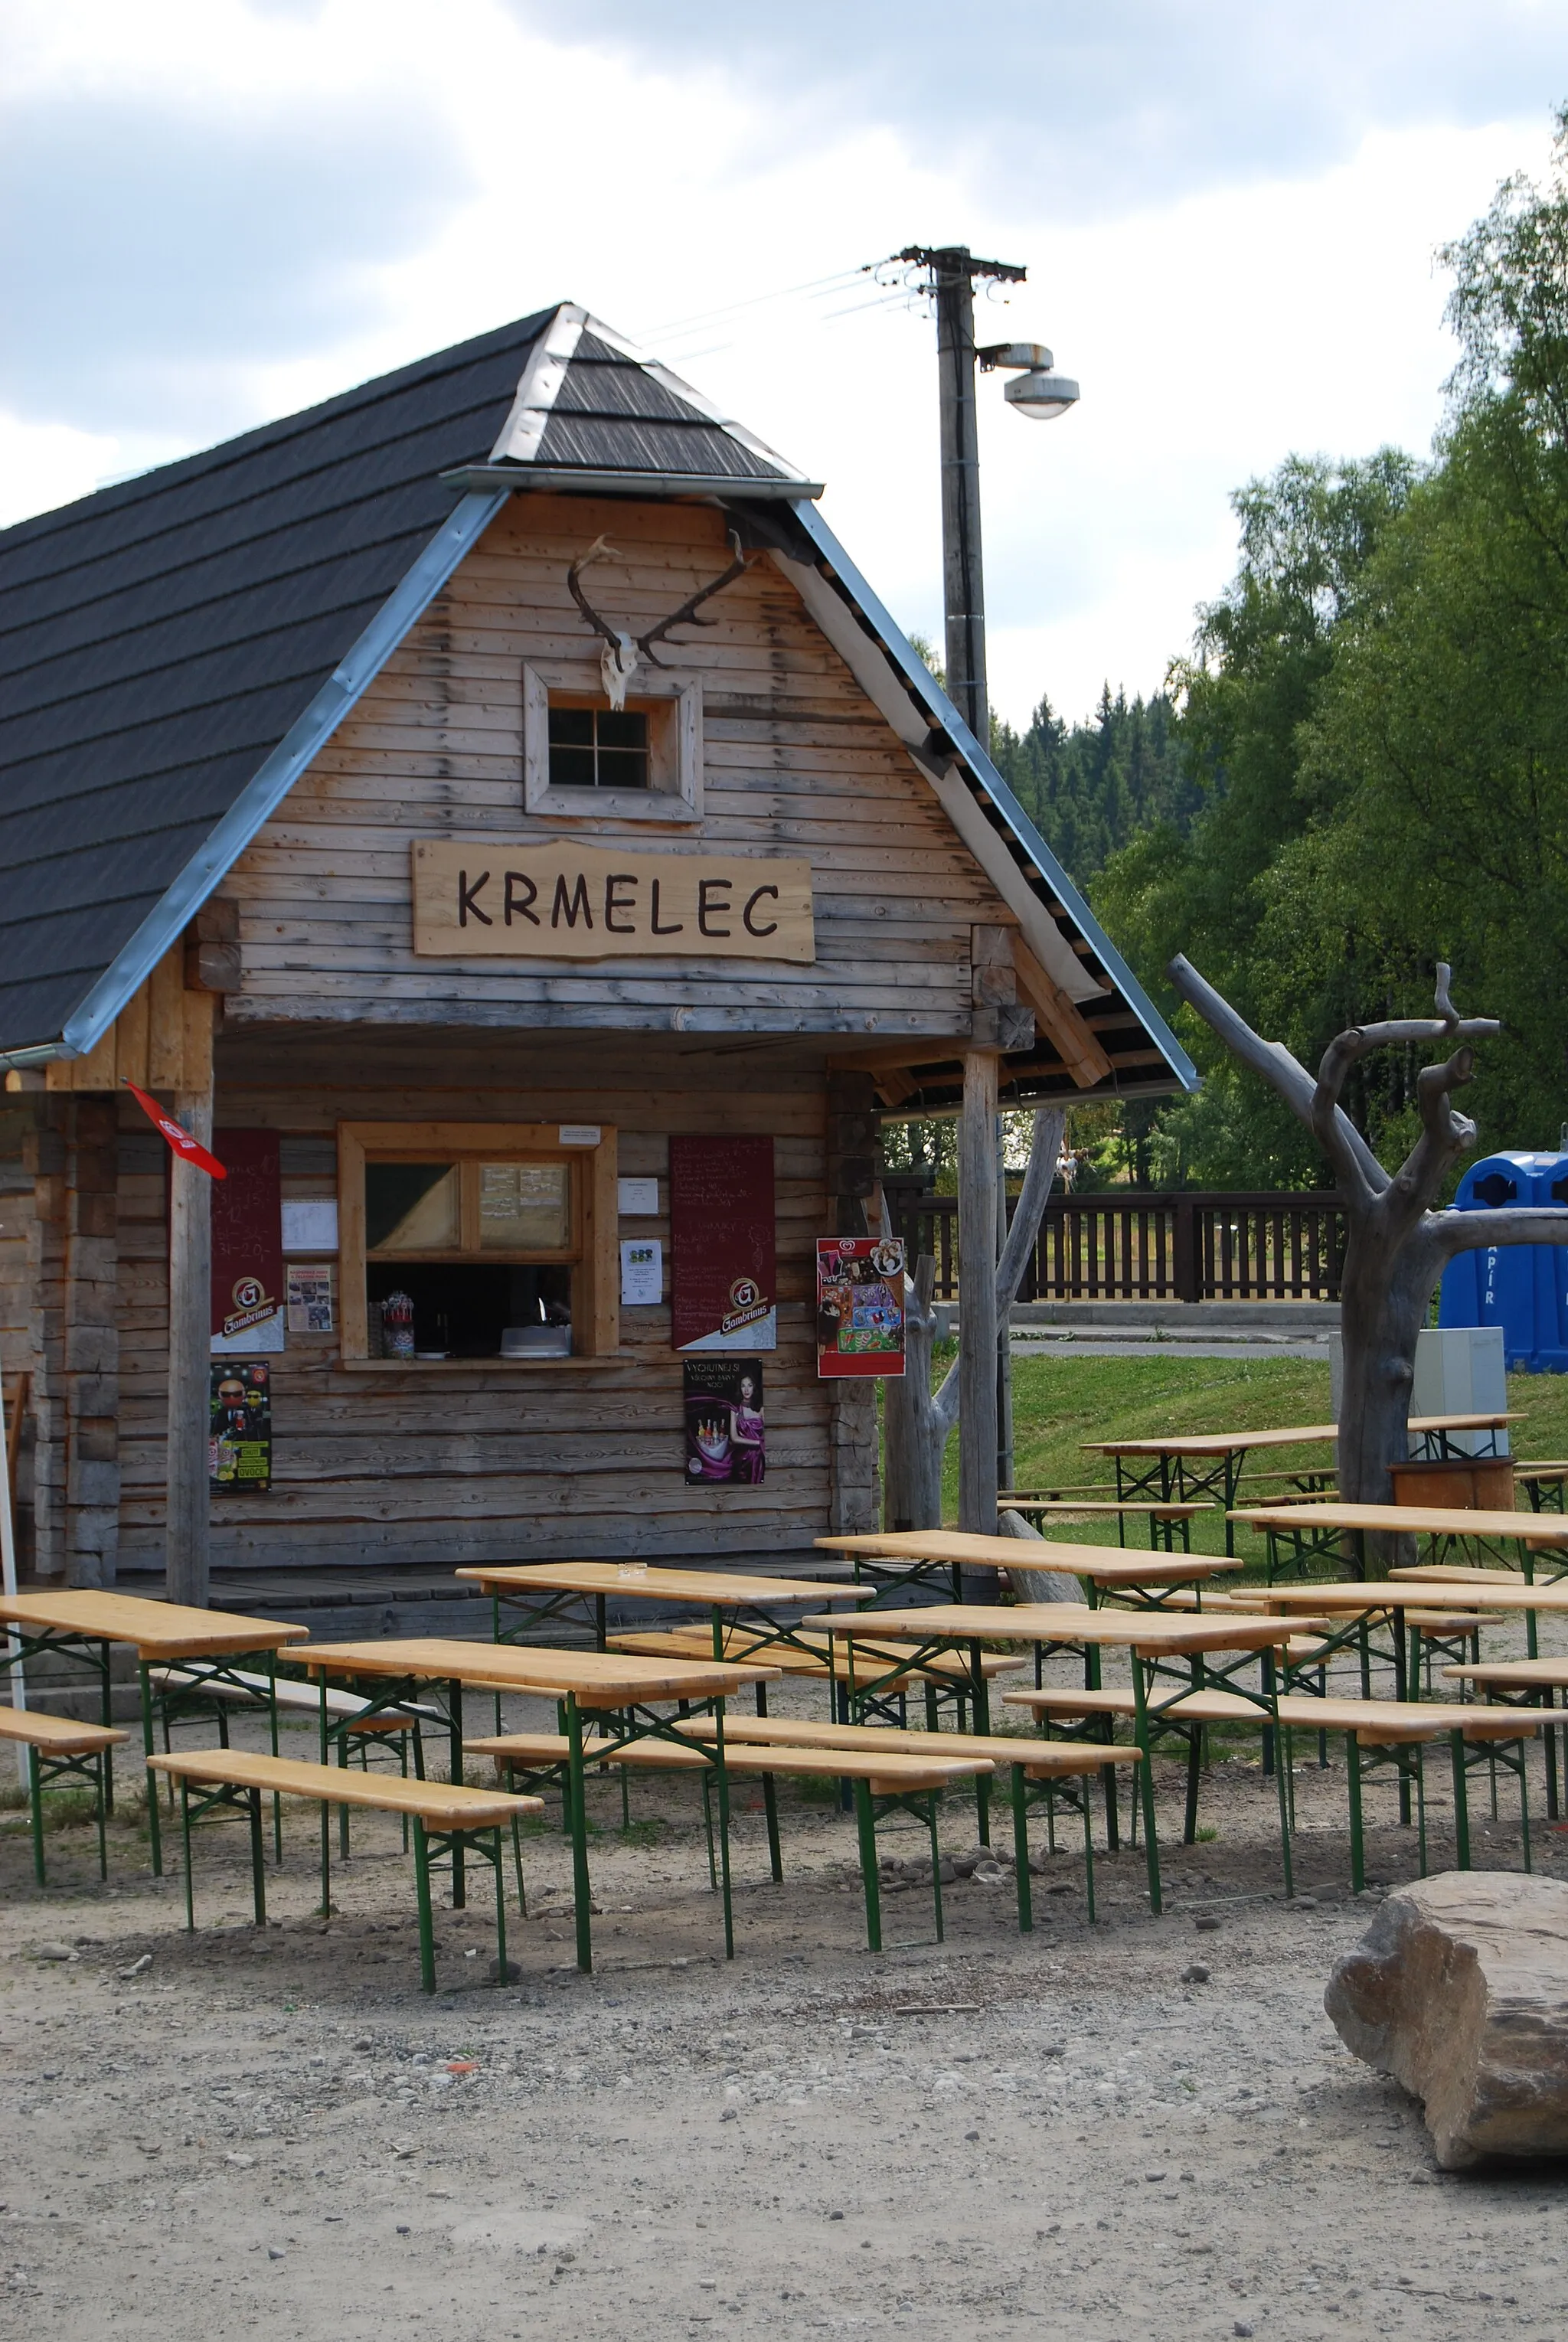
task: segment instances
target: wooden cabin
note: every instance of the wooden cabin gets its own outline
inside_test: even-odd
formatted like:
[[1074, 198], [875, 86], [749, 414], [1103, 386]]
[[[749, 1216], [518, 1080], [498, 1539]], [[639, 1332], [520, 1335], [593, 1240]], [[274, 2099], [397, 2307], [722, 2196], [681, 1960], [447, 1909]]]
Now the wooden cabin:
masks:
[[[5, 1395], [22, 1410], [15, 1475], [25, 1576], [205, 1597], [310, 1601], [436, 1598], [457, 1563], [559, 1556], [743, 1556], [798, 1565], [815, 1533], [876, 1520], [874, 1389], [816, 1376], [814, 1240], [864, 1229], [877, 1179], [878, 1116], [982, 1103], [1137, 1096], [1192, 1085], [1189, 1063], [986, 756], [819, 515], [818, 485], [602, 324], [568, 304], [0, 535], [0, 1273]], [[765, 1471], [746, 1481], [691, 1476], [684, 1413], [679, 1281], [719, 1260], [741, 1180], [771, 1229], [776, 1290], [752, 1296], [765, 1388]], [[243, 1417], [257, 1358], [271, 1405], [271, 1473], [213, 1486], [215, 1407]], [[133, 1081], [232, 1164], [229, 1193], [175, 1160], [125, 1084]], [[236, 1212], [265, 1262], [232, 1278]]]

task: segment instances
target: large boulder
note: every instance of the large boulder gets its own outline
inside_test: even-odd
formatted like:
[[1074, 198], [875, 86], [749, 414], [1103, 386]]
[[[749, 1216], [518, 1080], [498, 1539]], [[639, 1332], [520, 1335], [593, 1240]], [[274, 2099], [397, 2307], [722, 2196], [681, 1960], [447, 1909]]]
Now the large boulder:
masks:
[[1568, 2156], [1568, 1885], [1515, 1874], [1450, 1872], [1403, 1887], [1387, 1897], [1362, 1945], [1339, 1960], [1325, 1992], [1324, 2007], [1348, 2047], [1422, 2099], [1441, 2167], [1462, 2169], [1490, 2159]]

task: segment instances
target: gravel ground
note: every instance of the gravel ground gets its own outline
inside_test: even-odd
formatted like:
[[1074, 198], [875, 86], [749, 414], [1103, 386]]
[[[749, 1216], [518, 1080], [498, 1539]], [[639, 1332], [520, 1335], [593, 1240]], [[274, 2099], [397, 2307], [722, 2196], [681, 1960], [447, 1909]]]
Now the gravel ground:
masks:
[[[567, 1847], [553, 1827], [526, 1841], [531, 1918], [509, 1923], [517, 1982], [495, 1986], [489, 1882], [438, 1918], [441, 1993], [418, 1993], [411, 1875], [393, 1824], [360, 1818], [330, 1928], [318, 1917], [314, 1811], [291, 1810], [265, 1933], [252, 1927], [244, 1828], [208, 1830], [196, 1856], [198, 1934], [185, 1935], [182, 1881], [149, 1878], [145, 1837], [118, 1827], [104, 1890], [82, 1828], [51, 1836], [52, 1888], [38, 1896], [14, 1814], [0, 1835], [0, 2296], [29, 2338], [386, 2336], [430, 2325], [448, 2342], [574, 2337], [892, 2333], [960, 2341], [1037, 2329], [1101, 2342], [1227, 2337], [1563, 2337], [1568, 2171], [1453, 2177], [1435, 2170], [1416, 2106], [1344, 2052], [1321, 2008], [1327, 1972], [1368, 1918], [1347, 1891], [1343, 1770], [1298, 1773], [1297, 1904], [1281, 1899], [1273, 1786], [1243, 1758], [1217, 1764], [1203, 1788], [1204, 1842], [1165, 1847], [1166, 1913], [1149, 1916], [1141, 1853], [1100, 1862], [1100, 1924], [1088, 1926], [1072, 1824], [1036, 1878], [1036, 1933], [1017, 1935], [1012, 1883], [952, 1882], [945, 1945], [933, 1942], [928, 1892], [895, 1887], [884, 1907], [888, 1952], [866, 1954], [852, 1823], [833, 1807], [783, 1790], [786, 1883], [769, 1883], [760, 1798], [743, 1791], [735, 1832], [737, 1958], [724, 1963], [690, 1780], [637, 1782], [631, 1836], [620, 1832], [618, 1791], [596, 1789], [596, 1970], [572, 1967]], [[1374, 1787], [1369, 1867], [1383, 1885], [1414, 1873], [1414, 1841]], [[1478, 1861], [1516, 1867], [1517, 1833], [1481, 1818]], [[1180, 1819], [1179, 1775], [1161, 1768], [1160, 1807], [1173, 1839]], [[967, 1847], [974, 1814], [950, 1802], [944, 1841]], [[1433, 1867], [1449, 1860], [1445, 1800], [1433, 1816]], [[921, 1833], [895, 1822], [884, 1849], [914, 1856]], [[1542, 1865], [1563, 1873], [1565, 1838], [1542, 1835]]]

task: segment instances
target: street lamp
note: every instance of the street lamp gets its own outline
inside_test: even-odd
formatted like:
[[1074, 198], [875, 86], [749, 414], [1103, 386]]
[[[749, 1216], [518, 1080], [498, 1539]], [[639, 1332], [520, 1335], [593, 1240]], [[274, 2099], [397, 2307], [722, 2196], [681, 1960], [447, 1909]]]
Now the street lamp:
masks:
[[[897, 259], [926, 268], [936, 305], [939, 366], [946, 692], [984, 751], [990, 747], [974, 370], [1009, 373], [1004, 396], [1014, 411], [1040, 421], [1056, 419], [1079, 401], [1078, 382], [1056, 373], [1052, 351], [1033, 343], [1001, 343], [976, 349], [974, 338], [974, 294], [976, 282], [1023, 283], [1027, 272], [1018, 265], [978, 259], [962, 247], [907, 247]], [[964, 1525], [995, 1526], [995, 1489], [1012, 1485], [1013, 1425], [1010, 1328], [1005, 1322], [995, 1326], [994, 1481], [989, 1489], [967, 1485], [970, 1476], [961, 1461], [960, 1514]], [[998, 1257], [1006, 1237], [1006, 1198], [1001, 1118], [994, 1122], [996, 1177], [994, 1242]], [[983, 1315], [972, 1306], [961, 1314], [961, 1335]], [[987, 1466], [991, 1461], [990, 1423], [983, 1426]], [[985, 1306], [987, 1344], [993, 1311]]]

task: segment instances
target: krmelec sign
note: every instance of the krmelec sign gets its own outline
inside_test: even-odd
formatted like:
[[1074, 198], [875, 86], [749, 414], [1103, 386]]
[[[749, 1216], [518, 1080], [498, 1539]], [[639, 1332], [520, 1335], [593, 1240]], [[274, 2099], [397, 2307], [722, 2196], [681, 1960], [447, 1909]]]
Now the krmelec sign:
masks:
[[694, 854], [636, 854], [594, 846], [495, 840], [458, 843], [417, 840], [413, 846], [414, 948], [422, 956], [604, 959], [614, 956], [738, 956], [812, 963], [815, 958], [810, 863]]

